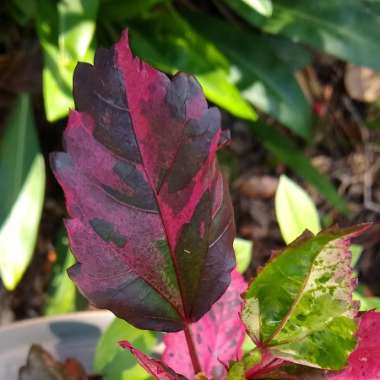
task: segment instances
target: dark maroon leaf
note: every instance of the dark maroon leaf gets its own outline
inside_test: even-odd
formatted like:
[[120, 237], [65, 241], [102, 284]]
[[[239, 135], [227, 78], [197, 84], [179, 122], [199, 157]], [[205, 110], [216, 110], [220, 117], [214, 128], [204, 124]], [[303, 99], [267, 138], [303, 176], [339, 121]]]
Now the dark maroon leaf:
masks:
[[[210, 311], [206, 314], [196, 323], [190, 326], [194, 339], [196, 349], [202, 369], [209, 378], [214, 378], [220, 380], [226, 379], [227, 373], [227, 368], [230, 361], [239, 359], [241, 355], [241, 347], [243, 343], [245, 335], [245, 328], [240, 319], [240, 314], [242, 302], [240, 295], [246, 290], [247, 286], [241, 274], [233, 270], [230, 286], [221, 298], [212, 307]], [[164, 341], [166, 347], [163, 356], [163, 362], [177, 372], [191, 379], [195, 374], [186, 343], [185, 333], [181, 332], [165, 334]]]
[[146, 355], [132, 346], [128, 341], [124, 341], [119, 343], [123, 348], [128, 349], [135, 357], [141, 366], [151, 375], [157, 380], [187, 380], [186, 378], [176, 373], [160, 361], [152, 358]]
[[217, 146], [225, 143], [226, 134], [221, 132], [219, 110], [208, 107], [200, 86], [192, 76], [180, 73], [171, 79], [133, 56], [129, 48], [127, 31], [111, 50], [98, 49], [94, 66], [82, 63], [77, 66], [74, 79], [74, 94], [77, 111], [72, 111], [64, 136], [65, 152], [56, 153], [51, 156], [52, 168], [65, 193], [70, 219], [66, 223], [72, 249], [78, 262], [68, 273], [91, 302], [101, 308], [107, 308], [138, 327], [155, 330], [177, 331], [202, 317], [225, 291], [230, 281], [230, 273], [235, 264], [232, 243], [234, 235], [233, 213], [228, 191], [216, 161]]

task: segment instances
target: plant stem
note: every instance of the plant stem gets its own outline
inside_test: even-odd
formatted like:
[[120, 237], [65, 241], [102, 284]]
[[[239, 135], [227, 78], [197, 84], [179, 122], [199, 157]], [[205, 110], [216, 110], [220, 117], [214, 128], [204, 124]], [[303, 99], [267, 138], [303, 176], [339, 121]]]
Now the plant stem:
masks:
[[188, 349], [192, 363], [194, 370], [195, 374], [202, 372], [202, 370], [196, 350], [193, 339], [192, 334], [190, 327], [190, 325], [186, 325], [184, 331], [188, 348]]

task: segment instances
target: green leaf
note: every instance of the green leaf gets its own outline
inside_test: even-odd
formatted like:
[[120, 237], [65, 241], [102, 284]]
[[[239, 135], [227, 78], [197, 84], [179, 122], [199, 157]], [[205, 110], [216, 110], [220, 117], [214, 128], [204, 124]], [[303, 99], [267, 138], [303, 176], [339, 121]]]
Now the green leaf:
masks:
[[28, 1], [18, 0], [12, 0], [8, 2], [9, 6], [9, 11], [12, 16], [18, 24], [24, 26], [34, 17], [35, 13], [35, 1], [33, 0]]
[[363, 247], [361, 245], [353, 244], [352, 244], [350, 248], [352, 257], [352, 267], [355, 267], [360, 258], [363, 251]]
[[315, 234], [319, 232], [321, 228], [319, 218], [318, 212], [312, 200], [306, 192], [298, 185], [286, 176], [282, 175], [279, 182], [275, 197], [275, 207], [276, 217], [284, 240], [288, 245], [306, 230], [308, 230]]
[[118, 342], [124, 339], [126, 339], [138, 349], [146, 353], [151, 354], [154, 346], [157, 342], [157, 333], [146, 330], [140, 330], [130, 325], [121, 319], [116, 318], [104, 333], [97, 345], [94, 364], [95, 371], [103, 375], [104, 380], [149, 380], [151, 378], [141, 366], [137, 363], [135, 359], [130, 353], [119, 346]]
[[0, 141], [0, 192], [1, 196], [0, 219], [0, 275], [5, 286], [9, 290], [13, 290], [21, 279], [33, 255], [44, 198], [45, 182], [45, 169], [44, 160], [40, 150], [38, 139], [35, 128], [29, 95], [23, 94], [18, 97], [6, 126], [5, 132]]
[[235, 251], [236, 261], [237, 270], [241, 273], [244, 273], [247, 269], [251, 261], [252, 256], [253, 242], [249, 240], [247, 240], [240, 238], [235, 238], [233, 245], [234, 251]]
[[98, 0], [62, 0], [57, 3], [49, 0], [37, 0], [37, 14], [36, 21], [37, 31], [42, 48], [44, 57], [43, 78], [43, 91], [46, 116], [49, 121], [54, 121], [67, 115], [69, 108], [73, 108], [72, 91], [72, 78], [74, 69], [78, 61], [92, 62], [94, 53], [91, 45], [95, 30], [95, 23], [98, 7]]
[[260, 123], [250, 123], [249, 125], [253, 133], [274, 156], [279, 160], [284, 163], [297, 174], [302, 177], [308, 182], [313, 185], [319, 190], [320, 194], [333, 204], [338, 210], [344, 213], [347, 213], [347, 207], [346, 203], [338, 193], [328, 177], [322, 174], [315, 168], [311, 164], [309, 160], [297, 146], [284, 134], [274, 128], [265, 125]]
[[181, 71], [192, 73], [197, 77], [208, 99], [238, 117], [250, 120], [256, 120], [256, 115], [252, 108], [241, 95], [238, 89], [230, 80], [229, 63], [213, 44], [200, 36], [194, 30], [178, 13], [171, 9], [167, 9], [150, 14], [144, 18], [137, 21], [131, 22], [131, 43], [134, 53], [157, 68], [172, 74]]
[[200, 14], [186, 14], [192, 26], [206, 39], [211, 41], [230, 61], [232, 72], [231, 79], [239, 89], [244, 98], [261, 110], [276, 118], [296, 133], [303, 137], [309, 137], [311, 125], [311, 110], [294, 76], [293, 68], [276, 54], [267, 38], [246, 30], [241, 30], [223, 21]]
[[283, 34], [295, 42], [300, 42], [304, 43], [358, 65], [371, 67], [376, 70], [380, 70], [380, 61], [374, 52], [378, 50], [380, 37], [380, 16], [375, 7], [367, 6], [363, 1], [351, 0], [310, 1], [298, 0], [276, 0], [273, 5], [273, 13], [270, 18], [264, 17], [254, 11], [246, 4], [237, 5], [236, 1], [228, 0], [229, 5], [242, 17], [261, 28], [268, 33]]
[[100, 4], [99, 14], [101, 14], [103, 20], [115, 22], [121, 22], [132, 18], [137, 17], [144, 13], [148, 11], [154, 6], [160, 3], [167, 2], [169, 0], [146, 0], [130, 1], [110, 0], [103, 0]]
[[57, 260], [54, 264], [50, 278], [48, 291], [48, 295], [44, 310], [45, 315], [53, 315], [66, 313], [84, 309], [86, 303], [83, 297], [78, 292], [74, 284], [66, 272], [68, 268], [75, 264], [75, 260], [69, 248], [67, 235], [63, 229], [61, 230], [57, 246], [56, 245]]
[[277, 55], [280, 60], [284, 62], [288, 66], [295, 72], [302, 69], [308, 65], [312, 63], [312, 55], [310, 51], [304, 45], [292, 42], [292, 41], [285, 37], [280, 35], [276, 35], [262, 34], [261, 37], [264, 42], [269, 45], [271, 50]]
[[356, 345], [355, 335], [357, 306], [351, 299], [355, 284], [354, 277], [351, 267], [351, 256], [348, 248], [350, 239], [358, 235], [369, 227], [367, 224], [342, 230], [336, 229], [325, 230], [314, 236], [310, 233], [304, 235], [269, 262], [253, 281], [246, 294], [246, 302], [243, 309], [243, 320], [251, 337], [259, 347], [266, 347], [275, 357], [310, 366], [336, 370], [340, 369], [346, 365], [348, 356]]
[[260, 363], [262, 359], [262, 355], [259, 349], [256, 348], [251, 351], [245, 354], [242, 359], [236, 362], [232, 362], [228, 371], [228, 375], [227, 380], [246, 380], [245, 372], [249, 369], [254, 367], [255, 365]]
[[353, 293], [353, 299], [360, 302], [360, 311], [364, 311], [375, 310], [380, 311], [380, 298], [378, 297], [367, 297], [363, 295], [358, 291]]
[[271, 0], [240, 0], [247, 4], [257, 12], [265, 16], [271, 16], [273, 11], [273, 7], [272, 2]]

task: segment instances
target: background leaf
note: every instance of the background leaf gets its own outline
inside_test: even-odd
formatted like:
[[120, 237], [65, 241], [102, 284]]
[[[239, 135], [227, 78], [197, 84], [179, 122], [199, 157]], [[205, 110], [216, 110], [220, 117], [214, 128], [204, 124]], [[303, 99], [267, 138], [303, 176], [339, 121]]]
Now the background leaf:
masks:
[[68, 268], [75, 264], [75, 260], [69, 248], [66, 232], [62, 230], [60, 234], [56, 248], [57, 261], [53, 265], [52, 272], [50, 276], [49, 285], [46, 303], [44, 309], [44, 313], [47, 315], [51, 315], [62, 314], [83, 309], [86, 305], [85, 299], [80, 295], [71, 279], [69, 277], [67, 273]]
[[275, 206], [276, 216], [284, 241], [289, 244], [303, 233], [307, 229], [315, 234], [317, 234], [321, 229], [318, 212], [312, 200], [306, 192], [298, 185], [286, 176], [281, 175], [275, 197]]
[[120, 2], [120, 0], [102, 0], [100, 3], [100, 9], [99, 13], [102, 17], [103, 20], [118, 22], [124, 22], [129, 19], [140, 16], [149, 10], [154, 6], [158, 4], [171, 1], [169, 0], [152, 0], [126, 1]]
[[248, 5], [231, 0], [227, 0], [228, 4], [242, 17], [267, 32], [277, 34], [283, 34], [294, 41], [308, 44], [316, 48], [358, 65], [371, 67], [380, 71], [380, 62], [373, 52], [377, 50], [380, 37], [380, 17], [369, 7], [364, 6], [364, 1], [350, 0], [308, 1], [300, 0], [276, 0], [273, 4], [273, 13], [271, 17], [264, 17], [251, 9]]
[[306, 365], [328, 369], [341, 369], [346, 365], [348, 356], [356, 345], [355, 339], [357, 306], [352, 300], [352, 293], [356, 284], [351, 267], [351, 256], [348, 248], [350, 239], [369, 228], [368, 224], [344, 230], [326, 230], [313, 237], [305, 235], [296, 241], [268, 263], [251, 284], [246, 294], [246, 303], [243, 310], [243, 320], [251, 337], [258, 346], [267, 348], [271, 354], [278, 358]]
[[252, 241], [240, 238], [235, 238], [233, 245], [235, 253], [236, 259], [236, 270], [240, 273], [244, 273], [248, 268], [252, 258], [253, 243]]
[[317, 188], [321, 194], [328, 200], [340, 211], [347, 214], [347, 205], [343, 198], [339, 195], [328, 177], [322, 174], [315, 168], [311, 164], [309, 160], [297, 146], [297, 145], [284, 134], [277, 130], [261, 123], [250, 123], [249, 125], [253, 133], [274, 156], [279, 160], [284, 163], [297, 174], [302, 177]]
[[366, 311], [375, 310], [380, 311], [380, 297], [370, 297], [363, 295], [360, 291], [360, 287], [359, 285], [359, 290], [353, 293], [353, 299], [360, 302], [360, 311]]
[[60, 0], [57, 4], [53, 1], [47, 0], [36, 0], [37, 7], [36, 18], [36, 26], [43, 52], [44, 59], [43, 76], [43, 90], [46, 116], [49, 121], [54, 121], [67, 115], [69, 109], [73, 108], [72, 93], [72, 78], [74, 69], [78, 61], [92, 61], [94, 51], [90, 47], [95, 31], [95, 23], [98, 7], [98, 0]]
[[236, 3], [242, 2], [248, 5], [256, 11], [261, 14], [265, 16], [269, 16], [272, 14], [273, 8], [272, 1], [270, 0], [235, 0]]
[[156, 333], [146, 330], [139, 330], [121, 319], [115, 318], [114, 320], [104, 333], [98, 343], [96, 350], [94, 362], [94, 367], [95, 371], [103, 376], [104, 380], [148, 380], [152, 378], [146, 372], [136, 361], [132, 354], [126, 350], [120, 347], [118, 343], [125, 338], [138, 349], [148, 354], [152, 354], [152, 351], [157, 342], [158, 337]]
[[294, 76], [293, 68], [288, 66], [287, 62], [281, 59], [272, 49], [266, 38], [246, 30], [242, 31], [226, 22], [198, 13], [188, 14], [191, 25], [206, 39], [212, 42], [229, 59], [233, 71], [232, 80], [241, 92], [242, 96], [258, 108], [279, 120], [300, 136], [309, 137], [311, 125], [311, 110]]
[[151, 14], [142, 20], [131, 23], [131, 27], [134, 31], [131, 38], [131, 46], [136, 54], [154, 66], [168, 73], [173, 73], [180, 71], [191, 73], [197, 77], [208, 99], [238, 117], [252, 120], [256, 120], [256, 115], [252, 108], [244, 99], [237, 88], [230, 80], [230, 69], [228, 61], [209, 40], [200, 36], [177, 12], [170, 8], [165, 10]]
[[12, 290], [16, 287], [27, 267], [34, 251], [44, 198], [45, 182], [45, 169], [44, 160], [41, 153], [35, 128], [30, 100], [28, 95], [24, 94], [19, 96], [14, 106], [3, 135], [0, 141], [0, 192], [2, 196], [0, 211], [0, 273], [2, 281], [7, 289]]

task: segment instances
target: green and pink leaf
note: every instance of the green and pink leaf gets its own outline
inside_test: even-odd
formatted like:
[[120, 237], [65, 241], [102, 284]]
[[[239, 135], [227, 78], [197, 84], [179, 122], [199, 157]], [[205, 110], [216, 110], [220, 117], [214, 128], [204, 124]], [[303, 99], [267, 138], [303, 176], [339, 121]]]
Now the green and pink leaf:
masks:
[[268, 349], [274, 357], [292, 362], [320, 368], [336, 370], [345, 367], [349, 355], [356, 346], [356, 325], [355, 318], [359, 307], [352, 299], [352, 293], [357, 283], [351, 268], [351, 257], [349, 249], [350, 240], [367, 229], [369, 224], [356, 227], [340, 230], [335, 228], [323, 231], [314, 237], [311, 233], [303, 236], [288, 247], [279, 255], [273, 258], [252, 282], [247, 292], [243, 315], [243, 319], [250, 335], [258, 347]]

